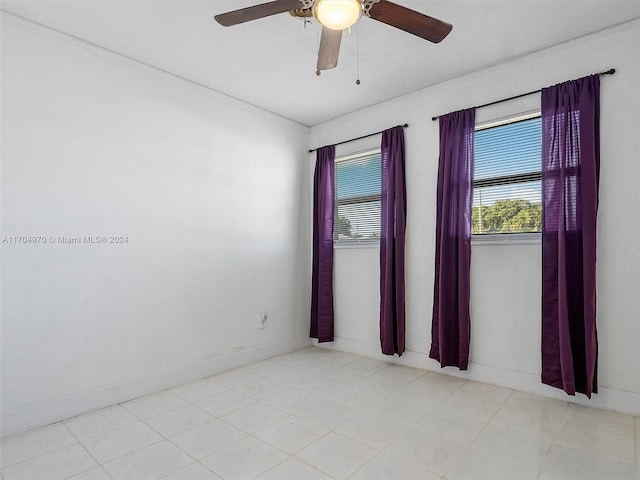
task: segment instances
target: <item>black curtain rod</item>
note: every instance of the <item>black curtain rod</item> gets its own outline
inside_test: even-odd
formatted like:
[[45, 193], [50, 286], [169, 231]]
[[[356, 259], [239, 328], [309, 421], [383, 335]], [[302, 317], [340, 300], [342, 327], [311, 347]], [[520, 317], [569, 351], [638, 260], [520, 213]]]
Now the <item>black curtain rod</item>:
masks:
[[[333, 145], [340, 145], [348, 143], [380, 134], [384, 132], [384, 131], [385, 130], [365, 135], [355, 138], [348, 140], [342, 141], [335, 144]], [[315, 152], [318, 148], [309, 150], [309, 154]], [[407, 128], [409, 125], [405, 123], [406, 124], [400, 125], [404, 128]]]
[[[474, 107], [472, 108], [481, 108], [489, 106], [516, 99], [537, 93], [542, 92], [542, 88], [537, 90], [533, 91], [514, 96], [507, 98], [495, 101]], [[598, 75], [612, 75], [617, 71], [613, 68], [603, 72], [599, 72]], [[441, 116], [433, 116], [431, 121], [436, 121]]]

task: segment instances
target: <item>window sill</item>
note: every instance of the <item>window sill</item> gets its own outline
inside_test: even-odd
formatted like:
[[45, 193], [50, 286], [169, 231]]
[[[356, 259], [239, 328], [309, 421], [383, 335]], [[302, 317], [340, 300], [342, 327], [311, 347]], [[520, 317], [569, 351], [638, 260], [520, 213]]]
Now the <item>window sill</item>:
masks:
[[519, 244], [541, 244], [541, 233], [514, 233], [512, 234], [496, 234], [472, 235], [471, 240], [471, 245], [496, 245]]

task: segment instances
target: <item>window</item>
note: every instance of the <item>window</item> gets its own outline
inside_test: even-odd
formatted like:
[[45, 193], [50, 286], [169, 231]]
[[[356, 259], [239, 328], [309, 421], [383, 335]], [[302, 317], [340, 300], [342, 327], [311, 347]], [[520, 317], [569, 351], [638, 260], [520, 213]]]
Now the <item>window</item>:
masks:
[[381, 190], [381, 168], [380, 149], [336, 159], [335, 167], [336, 197], [336, 211], [334, 217], [334, 241], [339, 244], [374, 242], [379, 241], [380, 234], [381, 206], [380, 196]]
[[476, 127], [474, 146], [474, 191], [472, 215], [472, 235], [532, 233], [541, 231], [541, 121], [539, 112], [506, 121]]

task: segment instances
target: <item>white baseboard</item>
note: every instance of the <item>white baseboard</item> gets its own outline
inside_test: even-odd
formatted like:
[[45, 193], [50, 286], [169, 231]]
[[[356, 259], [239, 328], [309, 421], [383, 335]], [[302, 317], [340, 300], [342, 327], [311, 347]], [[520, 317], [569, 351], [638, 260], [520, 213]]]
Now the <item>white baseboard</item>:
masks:
[[438, 362], [428, 357], [428, 354], [408, 351], [404, 353], [402, 357], [382, 355], [379, 345], [370, 344], [346, 339], [336, 338], [334, 342], [318, 344], [315, 340], [314, 345], [324, 348], [332, 349], [377, 359], [389, 362], [466, 379], [495, 385], [581, 405], [619, 412], [636, 416], [640, 414], [640, 394], [607, 388], [599, 387], [599, 393], [593, 395], [591, 399], [579, 394], [575, 396], [569, 396], [560, 390], [541, 383], [539, 375], [471, 363], [467, 371], [461, 371], [452, 367], [441, 368]]
[[4, 438], [99, 409], [118, 404], [135, 398], [164, 390], [227, 370], [307, 347], [312, 344], [307, 336], [299, 336], [271, 344], [265, 345], [219, 357], [120, 384], [113, 385], [13, 411], [2, 414], [0, 434]]

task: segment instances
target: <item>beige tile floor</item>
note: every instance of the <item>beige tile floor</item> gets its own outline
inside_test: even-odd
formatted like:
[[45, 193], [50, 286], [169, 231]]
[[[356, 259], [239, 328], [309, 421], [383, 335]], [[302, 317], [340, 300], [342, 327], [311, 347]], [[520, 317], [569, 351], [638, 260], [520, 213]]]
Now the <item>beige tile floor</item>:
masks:
[[342, 353], [312, 347], [240, 368], [6, 439], [1, 442], [3, 480], [125, 480], [252, 480], [440, 480], [509, 480], [528, 479], [551, 480], [640, 480], [640, 418], [584, 407], [501, 388]]

